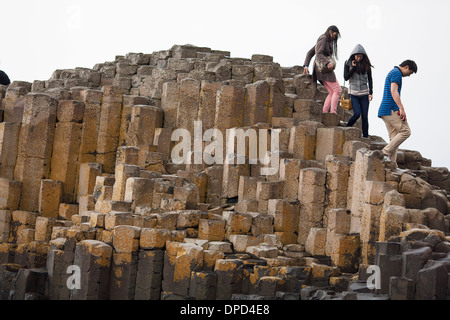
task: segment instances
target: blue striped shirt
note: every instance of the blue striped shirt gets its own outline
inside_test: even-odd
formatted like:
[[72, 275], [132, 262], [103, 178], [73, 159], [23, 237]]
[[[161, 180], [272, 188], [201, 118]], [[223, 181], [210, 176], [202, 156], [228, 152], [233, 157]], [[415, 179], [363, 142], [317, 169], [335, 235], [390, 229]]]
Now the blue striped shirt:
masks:
[[401, 93], [402, 83], [402, 75], [401, 71], [398, 67], [394, 67], [388, 74], [385, 81], [383, 97], [378, 113], [378, 117], [391, 115], [391, 110], [396, 111], [400, 109], [395, 102], [392, 96], [391, 91], [391, 83], [398, 83], [398, 90], [399, 94]]

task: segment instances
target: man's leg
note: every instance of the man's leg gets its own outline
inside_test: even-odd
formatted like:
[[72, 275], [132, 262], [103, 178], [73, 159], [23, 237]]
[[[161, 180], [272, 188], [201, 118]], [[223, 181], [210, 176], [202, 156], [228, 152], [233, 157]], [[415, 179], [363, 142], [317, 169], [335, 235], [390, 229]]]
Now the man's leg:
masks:
[[[398, 132], [395, 127], [392, 126], [389, 122], [385, 121], [384, 117], [381, 118], [384, 120], [388, 133], [390, 141], [392, 141], [398, 133]], [[397, 156], [397, 150], [394, 150], [394, 151], [390, 153], [386, 150], [387, 145], [382, 151], [384, 155], [388, 156], [392, 161], [396, 162]]]
[[411, 134], [409, 126], [406, 122], [401, 120], [399, 116], [396, 113], [392, 112], [390, 116], [381, 116], [386, 125], [387, 129], [389, 133], [390, 141], [383, 149], [382, 152], [390, 157], [391, 161], [396, 162], [397, 158], [397, 152], [399, 147]]

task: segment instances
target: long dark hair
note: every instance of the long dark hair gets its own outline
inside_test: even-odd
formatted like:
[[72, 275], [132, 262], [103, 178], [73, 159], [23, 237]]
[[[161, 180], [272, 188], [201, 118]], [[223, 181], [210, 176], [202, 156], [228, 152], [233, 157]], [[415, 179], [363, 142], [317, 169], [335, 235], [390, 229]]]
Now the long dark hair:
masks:
[[[332, 41], [333, 56], [337, 59], [338, 59], [338, 49], [337, 40], [341, 37], [339, 29], [334, 25], [328, 27], [325, 33], [328, 40]], [[332, 40], [331, 39], [328, 31], [337, 32], [337, 36], [336, 39]]]
[[[371, 64], [370, 60], [367, 55], [363, 54], [363, 57], [361, 61], [357, 64], [355, 72], [356, 72], [359, 74], [364, 74], [370, 71], [370, 68], [374, 68], [373, 67]], [[353, 54], [350, 59], [350, 64], [351, 62], [351, 61], [355, 60], [355, 56], [358, 54]]]

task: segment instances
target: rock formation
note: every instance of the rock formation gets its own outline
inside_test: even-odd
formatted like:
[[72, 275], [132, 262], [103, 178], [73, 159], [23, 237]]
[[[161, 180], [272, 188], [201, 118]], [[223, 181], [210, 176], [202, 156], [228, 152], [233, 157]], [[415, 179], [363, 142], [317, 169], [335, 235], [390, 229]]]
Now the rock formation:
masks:
[[[81, 300], [90, 299], [152, 300], [189, 299], [205, 300], [294, 299], [450, 299], [450, 176], [447, 168], [437, 168], [418, 151], [400, 149], [397, 164], [410, 172], [397, 175], [393, 163], [383, 161], [381, 150], [386, 143], [381, 137], [362, 138], [360, 124], [347, 128], [341, 124], [353, 115], [339, 107], [338, 114], [322, 114], [321, 105], [328, 92], [321, 85], [315, 90], [310, 75], [302, 75], [303, 67], [281, 67], [271, 56], [256, 54], [249, 59], [231, 57], [230, 52], [189, 45], [176, 45], [169, 49], [148, 54], [130, 53], [93, 67], [55, 71], [48, 81], [16, 82], [0, 87], [0, 299], [28, 300], [43, 299]], [[200, 161], [173, 162], [172, 132], [182, 127], [195, 136], [195, 121], [202, 121], [201, 134], [215, 128], [225, 135], [227, 129], [266, 129], [269, 133], [268, 140], [257, 144], [270, 146], [275, 130], [279, 135], [277, 173], [269, 175], [260, 174], [267, 164], [249, 162], [251, 146], [247, 145], [243, 154], [223, 154], [241, 162], [208, 164], [200, 154]], [[202, 150], [207, 150], [207, 142], [201, 141]], [[196, 151], [187, 157], [197, 158]]]

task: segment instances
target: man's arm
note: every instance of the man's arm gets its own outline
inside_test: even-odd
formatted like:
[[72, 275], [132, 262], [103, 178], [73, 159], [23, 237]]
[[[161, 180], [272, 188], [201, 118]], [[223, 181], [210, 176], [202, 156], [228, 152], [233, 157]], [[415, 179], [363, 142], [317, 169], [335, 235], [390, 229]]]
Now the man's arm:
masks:
[[400, 118], [406, 122], [406, 114], [403, 105], [401, 101], [400, 95], [398, 91], [398, 84], [394, 82], [392, 82], [391, 85], [391, 94], [395, 103], [396, 103], [400, 110]]

